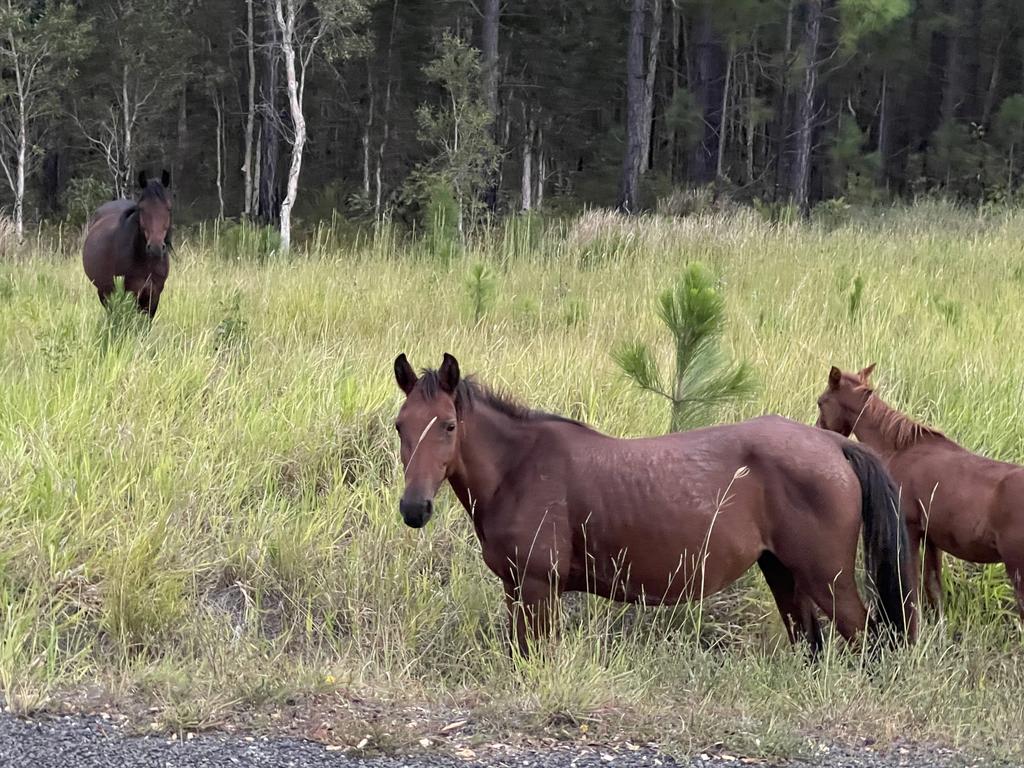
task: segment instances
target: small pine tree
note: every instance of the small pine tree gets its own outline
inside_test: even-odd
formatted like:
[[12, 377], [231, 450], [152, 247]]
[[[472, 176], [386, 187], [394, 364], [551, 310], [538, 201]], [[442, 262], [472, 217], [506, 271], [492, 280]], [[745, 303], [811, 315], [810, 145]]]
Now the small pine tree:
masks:
[[465, 282], [468, 300], [473, 317], [474, 325], [478, 325], [486, 312], [490, 309], [494, 302], [497, 293], [496, 280], [493, 273], [485, 263], [478, 263], [472, 266]]
[[745, 361], [735, 364], [726, 360], [720, 346], [725, 324], [725, 301], [716, 289], [711, 273], [699, 263], [688, 266], [675, 286], [663, 292], [659, 298], [657, 312], [673, 337], [675, 356], [674, 374], [670, 385], [666, 385], [652, 350], [642, 341], [626, 342], [612, 352], [613, 360], [639, 388], [655, 393], [670, 402], [670, 431], [675, 432], [707, 424], [716, 408], [727, 401], [748, 395], [753, 389], [752, 367]]

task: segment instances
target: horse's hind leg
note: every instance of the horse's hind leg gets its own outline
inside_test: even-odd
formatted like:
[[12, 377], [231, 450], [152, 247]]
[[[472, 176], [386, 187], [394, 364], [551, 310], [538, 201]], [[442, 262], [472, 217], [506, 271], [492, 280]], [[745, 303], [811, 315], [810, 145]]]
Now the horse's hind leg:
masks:
[[783, 620], [790, 642], [795, 644], [802, 636], [809, 644], [812, 656], [817, 656], [823, 646], [822, 633], [813, 601], [798, 590], [793, 573], [772, 554], [766, 550], [757, 561], [772, 593]]
[[1012, 558], [1008, 558], [1004, 561], [1006, 568], [1008, 577], [1014, 590], [1016, 606], [1020, 619], [1024, 622], [1024, 555]]
[[867, 625], [867, 611], [856, 588], [852, 564], [832, 575], [818, 568], [811, 574], [798, 575], [797, 585], [808, 593], [827, 616], [833, 620], [839, 633], [848, 641], [853, 640]]

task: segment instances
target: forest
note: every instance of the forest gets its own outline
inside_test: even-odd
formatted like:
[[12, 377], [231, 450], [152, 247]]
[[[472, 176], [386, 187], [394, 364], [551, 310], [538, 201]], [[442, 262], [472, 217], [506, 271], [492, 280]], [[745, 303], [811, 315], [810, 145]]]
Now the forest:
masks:
[[1005, 202], [1017, 196], [1024, 131], [1024, 27], [1016, 0], [364, 0], [7, 0], [0, 11], [2, 206], [18, 229], [61, 218], [80, 224], [98, 201], [130, 194], [139, 169], [172, 171], [178, 221], [244, 217], [265, 225], [308, 223], [337, 214], [349, 219], [393, 219], [414, 226], [448, 211], [461, 230], [490, 216], [539, 209], [556, 213], [591, 206], [684, 213], [696, 200], [725, 198], [760, 205], [791, 205], [805, 212], [823, 199], [868, 205], [936, 193], [959, 200]]

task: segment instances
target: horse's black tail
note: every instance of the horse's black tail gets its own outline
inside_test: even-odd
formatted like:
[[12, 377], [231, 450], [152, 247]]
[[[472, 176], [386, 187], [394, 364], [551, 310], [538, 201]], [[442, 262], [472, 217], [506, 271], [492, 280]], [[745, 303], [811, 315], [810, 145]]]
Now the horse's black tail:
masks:
[[[911, 637], [915, 625], [913, 585], [913, 577], [906, 521], [900, 508], [899, 495], [894, 483], [879, 458], [865, 448], [852, 442], [845, 442], [842, 446], [843, 453], [860, 482], [862, 493], [863, 538], [866, 569], [880, 621], [896, 635]], [[876, 628], [878, 619], [871, 624]]]

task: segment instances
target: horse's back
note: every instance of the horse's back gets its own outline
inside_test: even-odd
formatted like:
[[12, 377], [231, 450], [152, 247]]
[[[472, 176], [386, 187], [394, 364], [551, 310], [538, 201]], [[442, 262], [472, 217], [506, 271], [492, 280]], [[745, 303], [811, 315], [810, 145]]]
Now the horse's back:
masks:
[[110, 216], [117, 216], [122, 215], [133, 209], [136, 205], [133, 201], [125, 199], [119, 199], [105, 203], [98, 207], [89, 220], [88, 227], [91, 228], [100, 220]]

